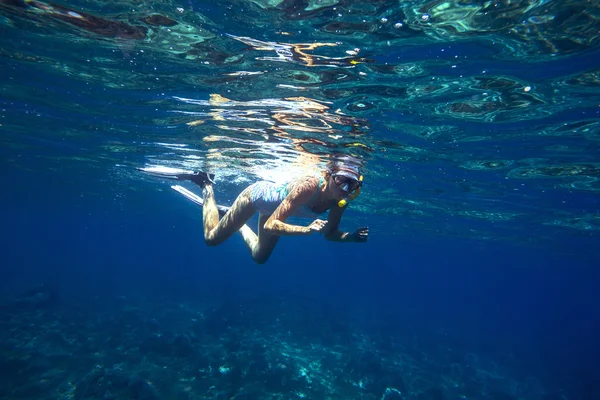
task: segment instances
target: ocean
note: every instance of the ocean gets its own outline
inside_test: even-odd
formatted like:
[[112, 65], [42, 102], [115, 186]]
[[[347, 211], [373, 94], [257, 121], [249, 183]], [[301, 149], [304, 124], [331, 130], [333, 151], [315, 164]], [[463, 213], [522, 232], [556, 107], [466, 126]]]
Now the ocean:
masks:
[[[0, 273], [0, 399], [140, 399], [158, 399], [589, 400], [600, 399], [599, 300], [600, 266], [600, 2], [575, 0], [435, 1], [272, 0], [58, 1], [0, 0], [0, 156], [4, 229]], [[216, 202], [229, 207], [246, 187], [260, 180], [282, 183], [324, 170], [329, 160], [347, 157], [360, 161], [364, 184], [343, 213], [339, 230], [351, 233], [368, 226], [367, 242], [337, 243], [320, 234], [282, 237], [266, 264], [256, 264], [238, 233], [216, 247], [204, 242], [202, 208], [171, 188], [176, 184], [202, 197], [202, 189], [190, 181], [175, 181], [143, 171], [204, 171], [213, 174]], [[311, 219], [291, 217], [286, 223], [308, 227]], [[247, 222], [256, 232], [257, 214]]]

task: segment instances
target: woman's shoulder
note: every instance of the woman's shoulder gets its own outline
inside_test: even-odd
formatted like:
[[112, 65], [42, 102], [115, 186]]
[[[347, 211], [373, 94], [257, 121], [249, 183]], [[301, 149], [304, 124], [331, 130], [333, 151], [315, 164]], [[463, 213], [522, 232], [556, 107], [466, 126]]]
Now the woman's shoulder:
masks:
[[314, 175], [304, 175], [306, 176], [301, 176], [293, 180], [289, 183], [289, 187], [290, 191], [305, 192], [310, 192], [314, 193], [317, 188], [318, 188], [321, 177]]
[[295, 180], [295, 184], [304, 186], [308, 187], [312, 187], [316, 188], [322, 178], [321, 176], [316, 175], [312, 174], [314, 175], [308, 175], [302, 176], [300, 177]]

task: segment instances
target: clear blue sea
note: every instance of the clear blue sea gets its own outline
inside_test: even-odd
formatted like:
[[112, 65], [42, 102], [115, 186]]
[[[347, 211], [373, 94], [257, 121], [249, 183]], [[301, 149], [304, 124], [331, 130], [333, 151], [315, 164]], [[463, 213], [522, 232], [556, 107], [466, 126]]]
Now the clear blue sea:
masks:
[[[2, 226], [0, 273], [0, 399], [273, 400], [277, 399], [446, 400], [600, 400], [600, 196], [600, 1], [573, 0], [435, 1], [273, 0], [56, 1], [0, 0], [0, 159]], [[267, 264], [254, 263], [240, 235], [212, 248], [203, 241], [202, 209], [171, 189], [172, 181], [140, 172], [140, 168], [171, 168], [214, 173], [217, 203], [230, 206], [242, 190], [258, 180], [283, 181], [323, 167], [329, 158], [343, 154], [363, 161], [364, 186], [343, 216], [341, 230], [369, 226], [367, 243], [334, 243], [319, 235], [282, 238]], [[200, 196], [202, 191], [190, 182], [178, 182]], [[293, 218], [292, 223], [307, 225], [312, 221]]]

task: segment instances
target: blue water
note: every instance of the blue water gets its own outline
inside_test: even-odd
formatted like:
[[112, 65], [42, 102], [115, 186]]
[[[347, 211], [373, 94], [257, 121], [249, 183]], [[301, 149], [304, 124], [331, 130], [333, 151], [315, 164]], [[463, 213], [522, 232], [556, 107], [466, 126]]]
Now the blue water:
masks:
[[[333, 2], [308, 11], [307, 2], [226, 2], [116, 3], [69, 2], [64, 9], [45, 3], [0, 2], [0, 158], [4, 228], [0, 274], [0, 399], [382, 399], [583, 400], [600, 398], [599, 338], [600, 216], [598, 197], [600, 171], [599, 62], [595, 3], [546, 1], [513, 4], [500, 14], [486, 6], [451, 1], [446, 10], [433, 3]], [[239, 234], [216, 248], [203, 242], [201, 209], [169, 189], [170, 181], [141, 174], [136, 168], [156, 166], [209, 170], [217, 175], [215, 190], [218, 203], [231, 204], [239, 192], [258, 179], [296, 170], [341, 152], [364, 159], [364, 190], [344, 214], [341, 229], [371, 228], [368, 243], [330, 243], [319, 235], [282, 238], [267, 264], [254, 264]], [[243, 42], [245, 37], [271, 43], [331, 43], [313, 51], [323, 65], [311, 65], [303, 59], [272, 60], [277, 54]], [[148, 29], [137, 39], [117, 30], [108, 20]], [[356, 47], [369, 62], [332, 64]], [[289, 101], [299, 96], [326, 106], [320, 113]], [[169, 27], [142, 18], [159, 13], [179, 22]], [[450, 11], [481, 7], [472, 19]], [[553, 16], [539, 31], [531, 18]], [[354, 23], [329, 30], [331, 21]], [[350, 124], [334, 119], [340, 115], [357, 119]], [[95, 28], [91, 15], [105, 19]], [[257, 74], [233, 78], [240, 70]], [[281, 101], [273, 109], [264, 99]], [[391, 25], [402, 20], [404, 32]]]

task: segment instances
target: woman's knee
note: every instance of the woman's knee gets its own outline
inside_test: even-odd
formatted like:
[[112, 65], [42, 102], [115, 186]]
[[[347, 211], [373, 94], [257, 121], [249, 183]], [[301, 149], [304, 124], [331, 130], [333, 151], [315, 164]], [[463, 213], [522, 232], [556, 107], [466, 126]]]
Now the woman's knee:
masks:
[[225, 240], [218, 238], [215, 234], [214, 236], [214, 231], [210, 231], [212, 232], [205, 233], [204, 237], [205, 243], [209, 246], [216, 246], [222, 243]]
[[268, 261], [269, 257], [269, 255], [253, 255], [253, 257], [254, 261], [258, 264], [264, 264]]
[[273, 248], [267, 249], [262, 248], [261, 250], [260, 248], [252, 252], [252, 256], [254, 260], [257, 264], [265, 264], [268, 260], [272, 254]]

